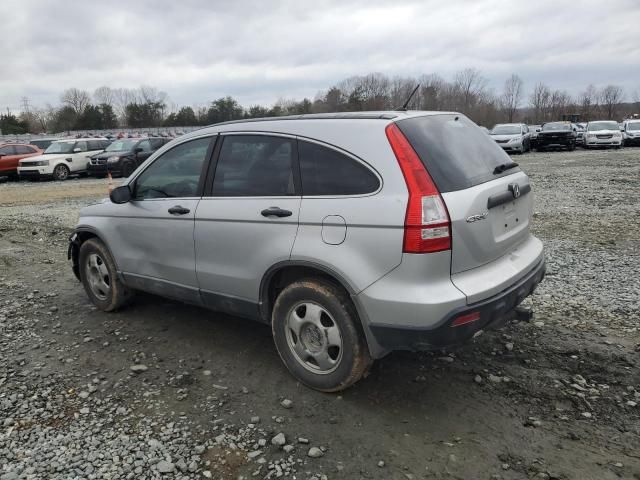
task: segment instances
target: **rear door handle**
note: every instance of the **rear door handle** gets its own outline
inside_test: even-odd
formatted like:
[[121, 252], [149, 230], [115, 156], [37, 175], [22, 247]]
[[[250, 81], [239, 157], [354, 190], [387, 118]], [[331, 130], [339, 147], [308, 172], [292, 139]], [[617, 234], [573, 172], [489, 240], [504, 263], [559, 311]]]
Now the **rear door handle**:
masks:
[[278, 207], [271, 207], [269, 208], [261, 211], [262, 216], [269, 217], [273, 216], [278, 217], [287, 217], [292, 215], [292, 211], [282, 209]]
[[168, 209], [168, 213], [176, 215], [181, 215], [188, 214], [191, 210], [178, 205]]

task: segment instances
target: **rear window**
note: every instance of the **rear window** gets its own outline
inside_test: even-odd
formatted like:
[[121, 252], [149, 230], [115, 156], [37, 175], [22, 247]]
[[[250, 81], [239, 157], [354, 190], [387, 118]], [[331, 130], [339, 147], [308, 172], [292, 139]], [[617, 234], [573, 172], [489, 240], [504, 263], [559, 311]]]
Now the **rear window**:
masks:
[[457, 114], [445, 114], [415, 117], [399, 121], [396, 124], [407, 138], [422, 161], [440, 191], [445, 192], [461, 190], [517, 172], [519, 168], [512, 168], [499, 174], [494, 174], [494, 169], [499, 165], [512, 163], [511, 159], [495, 141], [465, 116]]

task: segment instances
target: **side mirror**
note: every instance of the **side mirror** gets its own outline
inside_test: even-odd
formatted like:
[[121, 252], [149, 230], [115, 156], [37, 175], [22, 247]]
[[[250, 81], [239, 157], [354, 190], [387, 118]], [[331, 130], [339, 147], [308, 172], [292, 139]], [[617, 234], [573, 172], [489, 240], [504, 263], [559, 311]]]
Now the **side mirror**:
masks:
[[82, 151], [81, 148], [77, 147], [73, 149], [73, 151], [74, 153], [78, 153]]
[[5, 153], [0, 153], [0, 158], [6, 155]]
[[121, 204], [128, 203], [131, 199], [132, 196], [131, 191], [128, 185], [124, 185], [116, 188], [110, 193], [110, 201], [116, 204]]
[[535, 130], [537, 133], [541, 132], [541, 130], [542, 129], [538, 128]]
[[141, 147], [137, 147], [134, 149], [134, 153], [138, 154], [139, 153], [143, 152], [143, 148]]

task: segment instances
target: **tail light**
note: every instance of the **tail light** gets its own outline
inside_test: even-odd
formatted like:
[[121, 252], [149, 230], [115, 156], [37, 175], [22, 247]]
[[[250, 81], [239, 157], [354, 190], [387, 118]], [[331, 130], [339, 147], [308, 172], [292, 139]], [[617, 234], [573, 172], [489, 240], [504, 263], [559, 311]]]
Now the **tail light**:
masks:
[[432, 253], [451, 249], [451, 228], [449, 216], [444, 202], [435, 184], [417, 154], [399, 128], [393, 123], [386, 127], [386, 135], [404, 176], [409, 194], [405, 220], [403, 252], [408, 253]]

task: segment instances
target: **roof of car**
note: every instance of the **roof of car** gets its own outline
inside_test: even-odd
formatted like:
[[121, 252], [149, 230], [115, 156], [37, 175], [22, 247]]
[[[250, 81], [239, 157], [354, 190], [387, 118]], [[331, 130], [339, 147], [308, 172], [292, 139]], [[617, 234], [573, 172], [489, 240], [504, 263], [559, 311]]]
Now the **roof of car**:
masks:
[[70, 138], [57, 140], [51, 143], [67, 143], [79, 141], [96, 140], [108, 140], [107, 138], [101, 137], [88, 137], [84, 138]]
[[329, 120], [346, 119], [350, 120], [357, 119], [365, 119], [369, 120], [373, 119], [392, 120], [401, 117], [407, 117], [443, 114], [452, 114], [458, 112], [438, 111], [428, 111], [408, 110], [406, 111], [373, 111], [351, 112], [319, 113], [269, 117], [243, 119], [235, 120], [213, 124], [207, 127], [210, 127], [233, 124], [256, 122], [286, 121], [295, 120]]

